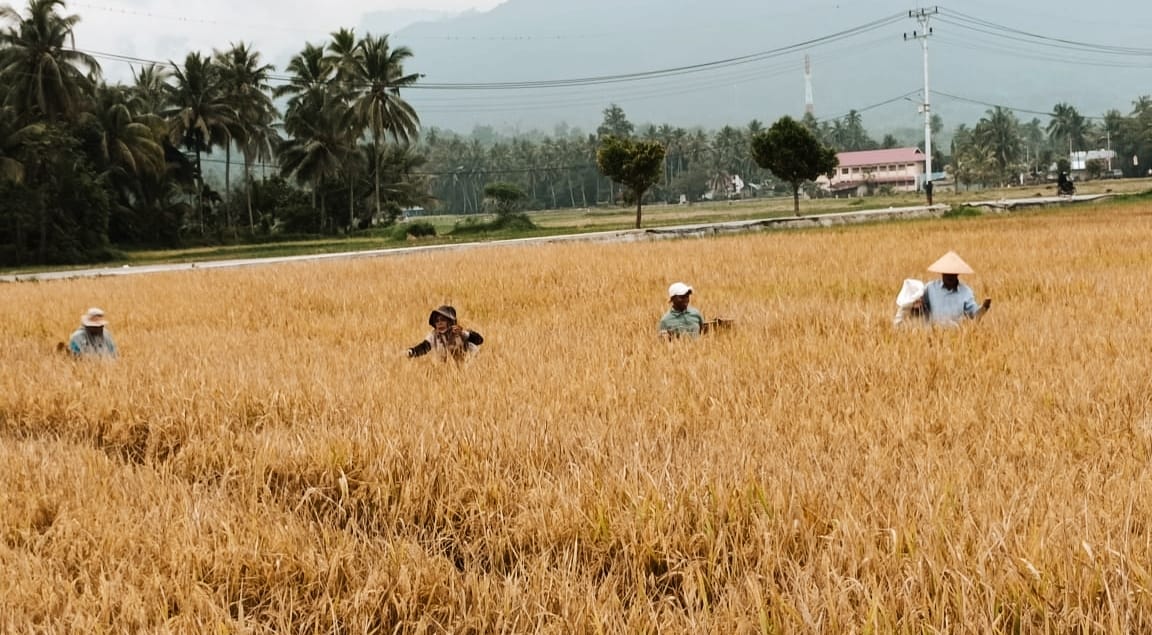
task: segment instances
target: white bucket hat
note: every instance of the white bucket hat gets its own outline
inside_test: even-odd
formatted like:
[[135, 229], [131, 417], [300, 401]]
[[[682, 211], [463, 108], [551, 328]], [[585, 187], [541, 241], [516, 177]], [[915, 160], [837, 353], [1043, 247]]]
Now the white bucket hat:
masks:
[[676, 282], [671, 285], [668, 290], [669, 297], [688, 295], [692, 293], [692, 287], [682, 282]]
[[88, 309], [81, 317], [81, 324], [86, 327], [102, 327], [107, 325], [107, 321], [103, 310], [99, 308], [94, 307]]
[[896, 300], [897, 307], [906, 308], [912, 305], [923, 296], [925, 288], [925, 283], [917, 279], [905, 279]]

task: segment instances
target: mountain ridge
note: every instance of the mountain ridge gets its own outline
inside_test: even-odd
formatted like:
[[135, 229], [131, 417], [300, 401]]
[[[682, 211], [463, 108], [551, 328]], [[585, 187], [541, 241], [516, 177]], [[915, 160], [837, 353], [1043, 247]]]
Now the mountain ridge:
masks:
[[[753, 118], [769, 122], [785, 114], [800, 116], [804, 111], [803, 55], [812, 56], [815, 113], [818, 118], [840, 117], [852, 109], [861, 111], [867, 128], [877, 135], [888, 129], [910, 129], [923, 124], [918, 109], [923, 81], [921, 46], [903, 35], [921, 27], [907, 16], [906, 4], [877, 0], [864, 7], [828, 1], [780, 11], [750, 0], [635, 0], [626, 3], [603, 0], [587, 0], [578, 6], [558, 0], [509, 0], [494, 9], [409, 25], [391, 35], [395, 44], [409, 46], [414, 52], [406, 70], [422, 73], [429, 89], [414, 89], [404, 96], [417, 108], [425, 125], [465, 132], [480, 124], [506, 129], [549, 129], [561, 123], [587, 130], [595, 128], [608, 104], [619, 104], [633, 122], [708, 127], [745, 124]], [[980, 34], [937, 22], [928, 44], [933, 108], [950, 130], [962, 122], [971, 126], [994, 102], [1015, 108], [1022, 122], [1064, 100], [1091, 116], [1110, 108], [1125, 109], [1152, 77], [1146, 69], [1138, 73], [1108, 68], [1087, 72], [1077, 65], [1072, 73], [974, 43]], [[664, 79], [632, 79], [573, 87], [526, 90], [434, 90], [430, 87], [465, 83], [530, 82], [624, 75], [685, 67], [772, 51], [788, 47], [787, 54], [695, 72], [674, 72]], [[834, 35], [886, 19], [882, 27], [862, 29], [860, 35], [838, 38]], [[825, 37], [829, 42], [802, 46]]]

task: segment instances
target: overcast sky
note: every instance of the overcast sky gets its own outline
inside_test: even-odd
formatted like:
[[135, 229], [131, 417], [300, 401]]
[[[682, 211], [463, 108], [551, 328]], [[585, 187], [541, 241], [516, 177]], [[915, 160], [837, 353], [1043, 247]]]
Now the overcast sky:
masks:
[[[308, 42], [323, 44], [338, 27], [351, 27], [363, 35], [366, 15], [375, 14], [370, 27], [375, 34], [400, 32], [393, 44], [412, 46], [416, 53], [412, 68], [440, 81], [508, 81], [646, 71], [722, 59], [804, 41], [932, 3], [914, 0], [811, 0], [789, 4], [752, 0], [512, 0], [502, 13], [532, 14], [532, 19], [496, 21], [500, 30], [485, 37], [478, 20], [451, 26], [452, 42], [436, 37], [422, 39], [418, 29], [402, 31], [412, 20], [495, 8], [506, 0], [183, 0], [67, 0], [64, 12], [81, 16], [75, 31], [77, 48], [96, 54], [109, 83], [131, 83], [132, 66], [107, 54], [181, 63], [188, 52], [225, 50], [233, 43], [248, 42], [279, 70]], [[410, 92], [408, 96], [427, 124], [467, 131], [475, 123], [549, 129], [558, 120], [584, 127], [594, 126], [608, 102], [621, 104], [635, 121], [714, 125], [769, 119], [802, 108], [802, 80], [798, 65], [774, 60], [732, 75], [731, 85], [721, 85], [725, 73], [606, 85], [588, 89], [560, 89], [511, 94]], [[933, 110], [943, 116], [949, 129], [962, 121], [971, 124], [992, 104], [1041, 112], [1060, 101], [1070, 101], [1085, 113], [1098, 115], [1110, 107], [1126, 111], [1133, 97], [1149, 92], [1151, 67], [1136, 55], [1100, 64], [1081, 52], [1000, 39], [938, 19], [932, 45], [933, 89], [973, 100], [969, 103], [937, 96]], [[917, 49], [901, 39], [901, 33], [918, 27], [908, 20], [847, 43], [814, 48], [816, 112], [830, 117], [869, 107], [921, 86]], [[1086, 3], [1081, 0], [961, 0], [941, 7], [1051, 38], [1130, 47], [1152, 47], [1152, 10], [1146, 0], [1110, 0], [1106, 3]], [[656, 32], [664, 49], [628, 50], [638, 18], [619, 17], [640, 5], [661, 9], [644, 19], [666, 18]], [[908, 127], [920, 125], [912, 98], [867, 110], [868, 121]], [[838, 78], [834, 71], [871, 55], [883, 71]], [[745, 8], [717, 13], [716, 20], [674, 19], [712, 4]], [[706, 108], [691, 102], [692, 80], [707, 85]], [[761, 35], [738, 38], [731, 18]], [[27, 0], [2, 0], [23, 13]], [[483, 75], [493, 67], [502, 73], [497, 79]], [[1035, 114], [1022, 109], [1018, 115], [1026, 120]], [[596, 58], [606, 49], [613, 58]]]
[[[407, 9], [453, 13], [471, 10], [486, 11], [500, 4], [503, 0], [286, 0], [127, 0], [68, 1], [63, 13], [80, 15], [81, 21], [75, 30], [77, 47], [83, 50], [153, 59], [181, 61], [186, 54], [198, 50], [208, 54], [212, 49], [227, 49], [232, 42], [248, 42], [261, 52], [266, 61], [283, 65], [281, 60], [300, 50], [306, 42], [323, 42], [329, 33], [341, 27], [359, 27], [365, 13]], [[109, 81], [126, 81], [132, 74], [127, 64], [100, 58], [101, 65]], [[23, 0], [7, 0], [9, 4], [22, 13], [27, 3]], [[397, 22], [388, 32], [399, 30], [406, 22]]]

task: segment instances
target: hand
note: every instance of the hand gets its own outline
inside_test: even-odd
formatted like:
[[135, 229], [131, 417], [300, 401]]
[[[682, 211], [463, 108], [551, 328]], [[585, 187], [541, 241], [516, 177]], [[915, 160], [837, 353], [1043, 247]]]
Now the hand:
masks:
[[453, 335], [459, 336], [463, 333], [463, 328], [459, 325], [453, 325], [450, 330]]
[[990, 307], [992, 303], [992, 299], [990, 298], [985, 298], [985, 299], [981, 307], [982, 312], [983, 311], [987, 311]]

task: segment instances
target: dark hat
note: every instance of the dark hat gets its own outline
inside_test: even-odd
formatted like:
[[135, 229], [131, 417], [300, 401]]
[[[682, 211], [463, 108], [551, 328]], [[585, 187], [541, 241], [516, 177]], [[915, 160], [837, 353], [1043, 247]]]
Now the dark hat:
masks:
[[430, 326], [435, 326], [435, 322], [437, 315], [447, 318], [452, 324], [456, 324], [456, 311], [454, 307], [447, 305], [442, 305], [431, 312], [429, 318], [428, 322]]

